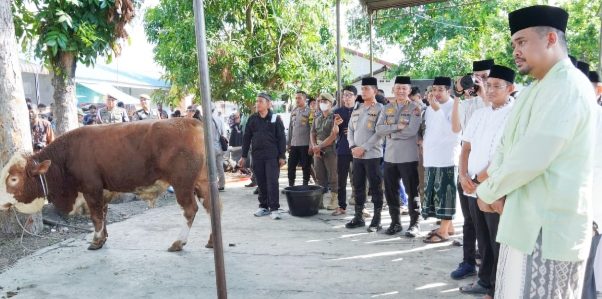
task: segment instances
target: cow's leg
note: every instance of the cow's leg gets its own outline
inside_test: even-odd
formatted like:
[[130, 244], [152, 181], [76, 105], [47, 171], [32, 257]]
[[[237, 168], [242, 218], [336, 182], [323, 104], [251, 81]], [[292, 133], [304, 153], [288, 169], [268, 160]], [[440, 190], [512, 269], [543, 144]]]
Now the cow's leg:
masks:
[[[210, 217], [211, 217], [210, 210], [211, 207], [209, 197], [210, 199], [210, 184], [206, 181], [204, 181], [199, 183], [195, 189], [195, 191], [199, 200], [202, 204], [203, 207]], [[213, 248], [213, 242], [212, 233], [210, 233], [208, 241], [206, 245], [204, 246], [207, 248]], [[220, 211], [221, 213], [221, 209], [220, 207]]]
[[183, 247], [187, 242], [188, 236], [196, 214], [198, 210], [198, 205], [194, 199], [193, 190], [189, 188], [188, 189], [181, 187], [175, 186], [174, 188], [175, 190], [177, 201], [182, 208], [185, 222], [179, 235], [177, 240], [172, 243], [171, 247], [167, 250], [170, 252], [181, 251]]
[[92, 242], [88, 248], [90, 250], [96, 250], [102, 248], [106, 240], [108, 235], [106, 231], [106, 220], [107, 204], [105, 204], [102, 195], [102, 190], [93, 195], [89, 194], [84, 194], [87, 203], [90, 210], [90, 215], [95, 229], [94, 236]]

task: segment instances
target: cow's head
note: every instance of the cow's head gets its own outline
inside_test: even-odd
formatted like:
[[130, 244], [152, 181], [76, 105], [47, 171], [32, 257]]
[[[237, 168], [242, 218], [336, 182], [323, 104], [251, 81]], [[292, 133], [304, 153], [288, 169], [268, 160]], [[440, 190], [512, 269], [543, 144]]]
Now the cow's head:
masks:
[[43, 208], [45, 201], [40, 181], [39, 176], [46, 173], [51, 164], [48, 159], [40, 163], [33, 163], [29, 153], [25, 152], [16, 152], [2, 169], [0, 173], [0, 210], [7, 210], [14, 206], [19, 212], [29, 214], [39, 212]]

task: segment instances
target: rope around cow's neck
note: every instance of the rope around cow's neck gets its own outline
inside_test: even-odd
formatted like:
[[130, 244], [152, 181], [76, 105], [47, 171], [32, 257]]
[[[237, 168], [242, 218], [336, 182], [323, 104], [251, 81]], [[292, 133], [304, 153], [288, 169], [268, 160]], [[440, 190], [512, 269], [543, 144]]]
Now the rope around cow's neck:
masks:
[[[48, 201], [48, 185], [45, 174], [39, 174], [40, 181], [42, 188], [45, 200]], [[35, 159], [32, 159], [33, 162], [36, 166], [40, 164], [40, 163], [35, 160]]]

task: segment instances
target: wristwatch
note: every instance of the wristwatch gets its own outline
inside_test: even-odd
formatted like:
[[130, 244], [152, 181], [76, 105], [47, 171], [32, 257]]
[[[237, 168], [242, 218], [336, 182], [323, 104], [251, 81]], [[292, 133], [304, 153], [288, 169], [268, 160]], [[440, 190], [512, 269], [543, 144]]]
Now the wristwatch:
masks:
[[476, 175], [472, 178], [472, 182], [473, 182], [478, 185], [478, 184], [482, 183], [478, 180], [478, 175]]

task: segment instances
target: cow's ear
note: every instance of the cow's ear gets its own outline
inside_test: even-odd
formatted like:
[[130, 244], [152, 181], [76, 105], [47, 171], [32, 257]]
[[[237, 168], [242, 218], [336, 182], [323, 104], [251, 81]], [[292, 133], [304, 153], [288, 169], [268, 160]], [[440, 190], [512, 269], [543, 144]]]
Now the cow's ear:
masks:
[[49, 160], [45, 160], [38, 164], [33, 166], [33, 168], [31, 172], [32, 175], [41, 175], [47, 173], [48, 170], [51, 164], [51, 161]]

